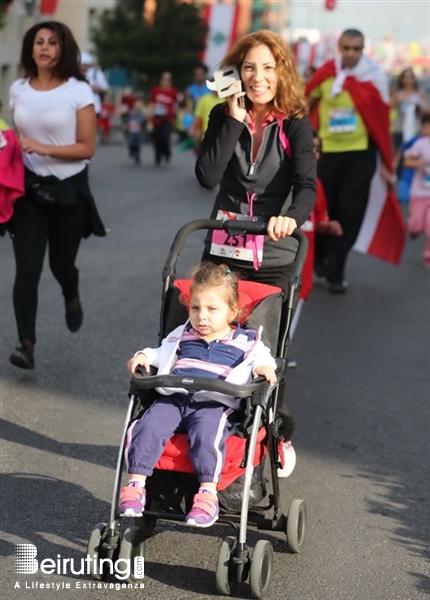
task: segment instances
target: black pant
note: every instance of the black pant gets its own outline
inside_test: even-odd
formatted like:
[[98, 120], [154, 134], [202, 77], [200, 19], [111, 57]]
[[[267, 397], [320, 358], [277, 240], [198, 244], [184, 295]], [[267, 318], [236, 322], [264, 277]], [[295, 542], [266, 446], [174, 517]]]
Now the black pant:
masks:
[[323, 185], [327, 200], [330, 219], [339, 221], [343, 230], [343, 236], [334, 236], [317, 234], [315, 241], [315, 262], [320, 265], [325, 264], [328, 281], [335, 282], [342, 281], [348, 254], [355, 242], [362, 223], [367, 205], [371, 181], [376, 168], [376, 149], [370, 142], [368, 150], [347, 152], [323, 153], [318, 164], [318, 175]]
[[152, 133], [153, 141], [155, 152], [155, 161], [157, 165], [160, 164], [162, 157], [165, 157], [168, 162], [171, 156], [170, 140], [172, 129], [171, 123], [167, 121], [164, 121], [160, 123], [154, 124], [154, 128]]
[[16, 273], [13, 291], [13, 301], [20, 343], [27, 340], [36, 343], [36, 318], [38, 299], [38, 288], [47, 246], [49, 243], [49, 263], [52, 273], [59, 283], [66, 300], [76, 297], [78, 290], [79, 273], [75, 265], [75, 261], [88, 217], [84, 198], [76, 194], [77, 199], [76, 203], [61, 207], [42, 206], [26, 196], [16, 200], [13, 216], [8, 227], [12, 236], [16, 265]]

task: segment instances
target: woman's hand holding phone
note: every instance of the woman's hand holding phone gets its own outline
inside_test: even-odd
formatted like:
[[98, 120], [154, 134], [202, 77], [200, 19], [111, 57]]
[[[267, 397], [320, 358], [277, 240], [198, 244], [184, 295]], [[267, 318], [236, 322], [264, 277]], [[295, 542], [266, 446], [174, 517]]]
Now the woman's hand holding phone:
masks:
[[[244, 98], [246, 93], [242, 91], [238, 92], [228, 96], [227, 99], [229, 107], [230, 115], [234, 118], [241, 122], [245, 121], [246, 114], [245, 103]], [[233, 88], [239, 85], [241, 90], [241, 84], [240, 80], [232, 84], [229, 88]]]

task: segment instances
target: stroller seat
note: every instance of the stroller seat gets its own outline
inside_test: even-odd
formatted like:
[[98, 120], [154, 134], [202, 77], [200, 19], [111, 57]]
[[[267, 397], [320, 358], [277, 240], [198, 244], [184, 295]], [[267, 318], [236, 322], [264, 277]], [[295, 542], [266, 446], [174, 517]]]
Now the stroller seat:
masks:
[[[245, 472], [246, 464], [246, 453], [247, 439], [237, 435], [233, 434], [228, 437], [226, 444], [226, 456], [223, 468], [220, 475], [220, 480], [217, 486], [217, 490], [223, 490]], [[188, 455], [188, 450], [189, 446], [186, 434], [182, 433], [177, 433], [168, 442], [155, 468], [161, 470], [177, 471], [184, 473], [194, 473], [193, 468]], [[266, 434], [265, 428], [261, 427], [257, 439], [257, 445], [253, 463], [256, 466], [261, 463], [267, 452], [267, 446], [265, 442]]]

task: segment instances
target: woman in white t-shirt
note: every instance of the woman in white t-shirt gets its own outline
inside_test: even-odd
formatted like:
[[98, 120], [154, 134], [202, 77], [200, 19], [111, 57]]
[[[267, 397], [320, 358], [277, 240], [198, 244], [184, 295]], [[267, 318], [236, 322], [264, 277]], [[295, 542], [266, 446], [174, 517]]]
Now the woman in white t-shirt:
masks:
[[406, 68], [399, 74], [395, 87], [392, 91], [390, 101], [391, 106], [394, 110], [395, 119], [392, 128], [392, 138], [394, 151], [398, 150], [403, 143], [408, 141], [418, 133], [420, 126], [420, 117], [430, 110], [429, 101], [424, 91], [419, 87], [419, 83], [412, 68]]
[[13, 292], [13, 300], [20, 344], [10, 356], [10, 362], [15, 366], [26, 369], [34, 369], [34, 346], [36, 342], [36, 322], [38, 287], [47, 246], [51, 271], [59, 283], [65, 300], [66, 323], [70, 331], [76, 332], [82, 324], [83, 314], [79, 296], [79, 275], [75, 262], [81, 240], [91, 234], [102, 236], [106, 233], [88, 184], [88, 160], [94, 155], [96, 140], [96, 121], [92, 90], [79, 70], [80, 51], [70, 30], [65, 24], [54, 21], [37, 23], [25, 33], [22, 44], [21, 61], [24, 77], [14, 82], [10, 90], [10, 106], [19, 135], [25, 169], [26, 187], [25, 195], [16, 201], [13, 215], [7, 226], [13, 241], [16, 264], [16, 274]]

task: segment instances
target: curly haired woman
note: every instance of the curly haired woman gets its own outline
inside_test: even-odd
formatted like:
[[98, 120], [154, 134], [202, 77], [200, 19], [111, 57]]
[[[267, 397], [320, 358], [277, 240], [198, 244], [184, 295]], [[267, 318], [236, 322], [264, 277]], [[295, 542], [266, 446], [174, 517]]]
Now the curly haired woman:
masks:
[[[241, 235], [226, 236], [224, 232], [215, 231], [206, 238], [203, 260], [226, 263], [233, 269], [239, 269], [242, 278], [281, 287], [286, 292], [297, 249], [297, 241], [290, 236], [294, 230], [305, 223], [314, 205], [316, 197], [316, 163], [311, 125], [307, 116], [308, 106], [304, 94], [303, 83], [295, 66], [292, 52], [286, 42], [276, 33], [266, 30], [259, 30], [245, 36], [230, 50], [221, 63], [221, 69], [234, 65], [240, 73], [241, 85], [233, 83], [226, 103], [217, 105], [212, 111], [196, 165], [196, 176], [201, 185], [209, 189], [220, 185], [210, 218], [225, 219], [260, 219], [268, 223], [266, 235], [250, 236]], [[293, 429], [293, 420], [283, 404], [278, 410], [283, 420], [281, 435], [288, 441]], [[265, 340], [275, 351], [279, 322], [266, 329]]]
[[289, 235], [305, 222], [314, 205], [316, 196], [316, 163], [313, 151], [313, 139], [302, 82], [294, 64], [293, 55], [285, 41], [273, 31], [260, 30], [243, 37], [229, 52], [221, 63], [221, 68], [234, 65], [239, 69], [243, 89], [229, 96], [226, 103], [217, 105], [212, 111], [196, 165], [196, 176], [202, 186], [211, 189], [219, 183], [220, 187], [210, 218], [255, 218], [268, 221], [267, 235], [261, 236], [249, 247], [238, 235], [232, 243], [221, 243], [216, 234], [207, 238], [204, 259], [227, 262], [241, 271], [241, 277], [286, 288], [297, 248], [297, 241]]

